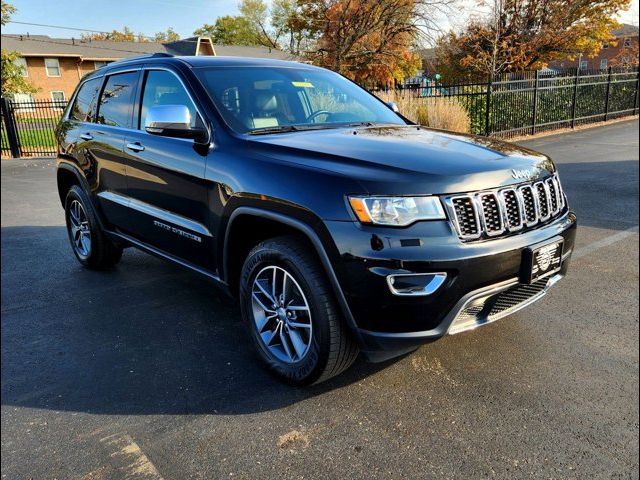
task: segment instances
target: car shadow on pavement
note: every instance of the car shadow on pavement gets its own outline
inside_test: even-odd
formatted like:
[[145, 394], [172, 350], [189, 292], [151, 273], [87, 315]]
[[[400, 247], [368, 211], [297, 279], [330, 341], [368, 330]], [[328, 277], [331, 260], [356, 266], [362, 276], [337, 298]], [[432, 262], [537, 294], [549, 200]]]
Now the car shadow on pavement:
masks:
[[317, 386], [296, 388], [282, 384], [268, 373], [253, 354], [237, 307], [203, 277], [132, 249], [126, 251], [120, 264], [110, 272], [96, 272], [82, 268], [74, 259], [63, 227], [2, 227], [2, 405], [103, 414], [241, 414], [282, 408], [302, 400], [358, 381], [391, 363], [371, 364], [360, 359], [343, 375]]

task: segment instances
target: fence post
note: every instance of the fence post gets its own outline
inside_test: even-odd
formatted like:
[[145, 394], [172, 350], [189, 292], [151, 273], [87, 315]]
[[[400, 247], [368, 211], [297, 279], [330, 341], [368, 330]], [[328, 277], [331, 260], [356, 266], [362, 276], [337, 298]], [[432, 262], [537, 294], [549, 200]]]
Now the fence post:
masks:
[[535, 74], [534, 91], [533, 106], [532, 121], [532, 125], [531, 134], [535, 136], [537, 119], [538, 103], [539, 81], [539, 70], [535, 70]]
[[634, 104], [633, 115], [638, 114], [638, 108], [640, 92], [640, 67], [637, 68], [636, 77], [636, 83], [634, 100]]
[[11, 155], [14, 158], [19, 158], [21, 154], [19, 142], [12, 107], [8, 99], [3, 97], [1, 100], [1, 111], [4, 118], [8, 141], [9, 143]]
[[605, 106], [604, 119], [605, 123], [608, 119], [608, 117], [610, 98], [610, 91], [612, 75], [612, 67], [609, 67], [608, 69], [607, 84], [606, 89]]
[[573, 99], [572, 105], [571, 122], [571, 128], [574, 129], [575, 127], [577, 108], [578, 93], [579, 83], [579, 78], [580, 68], [577, 66], [574, 80]]
[[491, 134], [490, 121], [491, 98], [492, 92], [493, 76], [493, 72], [489, 76], [487, 86], [486, 106], [485, 119], [485, 136], [489, 136]]

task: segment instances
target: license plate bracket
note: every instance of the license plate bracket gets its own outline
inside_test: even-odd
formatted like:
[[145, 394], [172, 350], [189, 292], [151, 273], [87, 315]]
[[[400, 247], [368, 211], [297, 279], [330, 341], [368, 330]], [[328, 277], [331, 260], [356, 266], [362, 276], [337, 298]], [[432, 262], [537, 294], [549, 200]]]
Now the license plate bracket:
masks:
[[557, 237], [549, 241], [526, 248], [523, 252], [523, 256], [521, 282], [529, 284], [552, 275], [556, 273], [561, 269], [564, 244], [564, 239], [561, 237]]

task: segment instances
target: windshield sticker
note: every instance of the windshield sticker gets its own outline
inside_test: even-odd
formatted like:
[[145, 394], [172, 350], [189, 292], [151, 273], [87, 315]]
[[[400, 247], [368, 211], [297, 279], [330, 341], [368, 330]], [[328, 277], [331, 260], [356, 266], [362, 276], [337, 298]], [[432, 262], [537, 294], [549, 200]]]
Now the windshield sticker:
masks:
[[313, 84], [311, 82], [301, 81], [292, 81], [292, 85], [296, 87], [303, 88], [314, 88]]

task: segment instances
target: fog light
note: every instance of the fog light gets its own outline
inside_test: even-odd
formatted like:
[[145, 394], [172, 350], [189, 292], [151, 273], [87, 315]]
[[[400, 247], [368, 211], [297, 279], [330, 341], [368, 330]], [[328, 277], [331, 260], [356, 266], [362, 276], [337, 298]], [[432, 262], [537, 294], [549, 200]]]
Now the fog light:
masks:
[[427, 296], [435, 293], [446, 280], [447, 274], [443, 272], [438, 273], [416, 274], [396, 274], [387, 276], [387, 282], [392, 293], [399, 296]]

